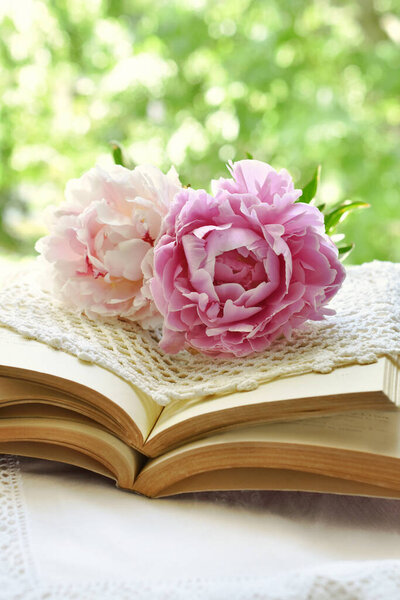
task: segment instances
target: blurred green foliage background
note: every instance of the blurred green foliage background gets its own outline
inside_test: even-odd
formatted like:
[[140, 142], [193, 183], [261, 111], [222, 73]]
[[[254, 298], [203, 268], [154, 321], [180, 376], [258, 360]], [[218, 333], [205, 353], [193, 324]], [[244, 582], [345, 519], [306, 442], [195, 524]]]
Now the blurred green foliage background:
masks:
[[246, 151], [278, 168], [285, 166], [299, 183], [307, 181], [319, 162], [323, 165], [319, 198], [323, 203], [346, 199], [368, 201], [372, 208], [354, 213], [341, 228], [357, 246], [349, 261], [357, 263], [375, 258], [400, 260], [400, 0], [364, 0], [357, 2], [288, 0], [0, 0], [0, 246], [8, 251], [24, 254], [32, 252], [34, 241], [44, 232], [42, 213], [46, 205], [62, 201], [65, 182], [96, 164], [110, 162], [109, 141], [115, 139], [122, 141], [135, 163], [151, 162], [166, 170], [174, 163], [183, 183], [209, 188], [209, 179], [225, 174], [225, 161], [244, 158]]

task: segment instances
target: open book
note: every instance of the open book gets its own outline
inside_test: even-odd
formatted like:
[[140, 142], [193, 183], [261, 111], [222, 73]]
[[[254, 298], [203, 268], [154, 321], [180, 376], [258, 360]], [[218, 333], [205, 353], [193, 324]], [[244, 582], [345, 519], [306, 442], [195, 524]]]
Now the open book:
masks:
[[8, 329], [0, 328], [0, 452], [62, 461], [95, 471], [115, 480], [119, 487], [154, 497], [200, 490], [257, 489], [302, 490], [395, 497], [400, 497], [400, 427], [398, 365], [391, 358], [381, 358], [377, 363], [339, 368], [328, 374], [308, 374], [276, 380], [260, 386], [255, 390], [188, 401], [173, 401], [164, 408], [112, 372], [35, 341], [26, 339]]

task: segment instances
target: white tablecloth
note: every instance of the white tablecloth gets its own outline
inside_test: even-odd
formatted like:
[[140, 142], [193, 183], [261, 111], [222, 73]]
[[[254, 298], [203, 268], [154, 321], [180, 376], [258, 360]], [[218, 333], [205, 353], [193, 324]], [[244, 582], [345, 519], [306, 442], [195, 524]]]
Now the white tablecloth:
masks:
[[1, 458], [0, 463], [0, 598], [10, 600], [184, 600], [263, 600], [372, 600], [400, 599], [400, 501], [300, 493], [268, 492], [243, 492], [196, 494], [160, 500], [152, 500], [116, 489], [110, 481], [76, 468], [40, 460]]

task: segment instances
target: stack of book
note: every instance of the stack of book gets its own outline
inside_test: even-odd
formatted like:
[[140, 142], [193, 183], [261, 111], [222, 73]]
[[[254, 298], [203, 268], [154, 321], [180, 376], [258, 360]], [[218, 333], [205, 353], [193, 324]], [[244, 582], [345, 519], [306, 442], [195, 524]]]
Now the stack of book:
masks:
[[0, 331], [0, 452], [61, 461], [94, 471], [115, 480], [119, 487], [152, 497], [196, 491], [246, 489], [300, 490], [400, 498], [400, 414], [397, 409], [400, 400], [399, 365], [393, 358], [383, 357], [373, 364], [345, 366], [326, 374], [312, 373], [277, 379], [250, 391], [173, 401], [164, 407], [126, 381], [100, 366], [83, 362], [71, 355], [20, 335], [4, 327]]

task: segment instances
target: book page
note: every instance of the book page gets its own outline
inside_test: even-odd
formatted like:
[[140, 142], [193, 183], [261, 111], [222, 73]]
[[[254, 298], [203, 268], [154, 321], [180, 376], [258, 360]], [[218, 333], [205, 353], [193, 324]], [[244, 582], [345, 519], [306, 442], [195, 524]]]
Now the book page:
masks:
[[286, 423], [272, 424], [268, 427], [256, 426], [241, 434], [252, 440], [273, 441], [289, 444], [301, 444], [314, 445], [320, 447], [328, 447], [365, 452], [393, 457], [400, 458], [400, 410], [390, 411], [377, 411], [360, 411]]
[[100, 427], [89, 422], [82, 417], [75, 416], [73, 420], [69, 418], [41, 418], [20, 416], [16, 418], [11, 417], [0, 420], [0, 453], [13, 453], [52, 460], [57, 460], [86, 468], [113, 478], [121, 488], [131, 489], [144, 460], [143, 455], [125, 444], [120, 440]]
[[203, 473], [224, 469], [249, 468], [282, 468], [354, 480], [372, 485], [400, 490], [400, 480], [397, 462], [400, 458], [400, 409], [390, 411], [360, 411], [297, 421], [255, 425], [215, 434], [182, 446], [146, 463], [139, 475], [136, 484], [138, 491], [152, 496], [162, 494], [172, 486], [179, 485], [179, 482]]
[[322, 447], [328, 447], [366, 452], [400, 458], [400, 409], [390, 411], [358, 411], [301, 420], [268, 424], [258, 424], [209, 436], [171, 451], [155, 460], [162, 461], [193, 449], [221, 444], [262, 443], [298, 444]]
[[220, 397], [215, 396], [199, 400], [171, 402], [162, 412], [146, 443], [146, 451], [152, 456], [158, 455], [170, 447], [181, 443], [199, 434], [233, 425], [266, 420], [285, 420], [347, 410], [388, 406], [397, 399], [394, 394], [389, 394], [386, 383], [399, 369], [386, 358], [382, 358], [378, 362], [367, 365], [355, 365], [339, 368], [327, 374], [311, 373], [294, 377], [283, 378], [261, 385], [257, 389], [245, 392], [238, 392]]
[[158, 497], [162, 497], [177, 494], [204, 491], [257, 490], [301, 491], [377, 497], [400, 498], [400, 491], [349, 480], [326, 476], [319, 474], [281, 469], [241, 468], [231, 468], [233, 469], [218, 470], [194, 475], [183, 480], [162, 491]]
[[85, 418], [101, 425], [121, 439], [128, 437], [122, 422], [99, 408], [99, 407], [70, 394], [48, 386], [21, 379], [10, 378], [0, 375], [0, 418], [4, 419], [13, 416], [40, 417], [49, 417], [60, 415], [68, 415], [68, 419]]
[[88, 456], [82, 452], [63, 446], [58, 446], [43, 442], [26, 442], [0, 442], [0, 452], [3, 454], [9, 454], [65, 463], [94, 472], [114, 480], [116, 480], [115, 475], [100, 462]]
[[[0, 327], [0, 375], [7, 377], [17, 378], [55, 388], [67, 394], [80, 398], [97, 406], [104, 412], [111, 414], [126, 422], [126, 428], [131, 422], [131, 427], [137, 429], [142, 440], [146, 439], [161, 411], [161, 407], [150, 398], [142, 394], [132, 386], [113, 373], [96, 365], [84, 362], [73, 356], [61, 351], [56, 350], [44, 344], [34, 340], [26, 339], [11, 330]], [[26, 390], [27, 401], [29, 399], [29, 385]]]

